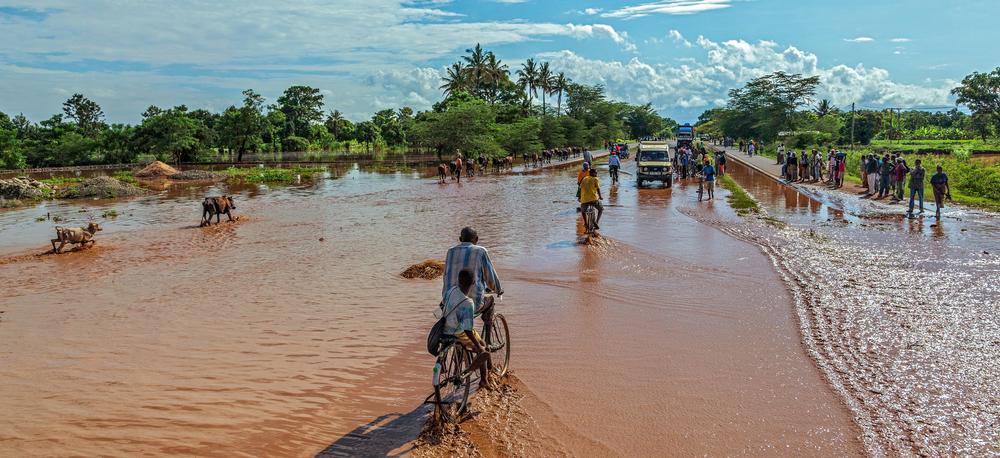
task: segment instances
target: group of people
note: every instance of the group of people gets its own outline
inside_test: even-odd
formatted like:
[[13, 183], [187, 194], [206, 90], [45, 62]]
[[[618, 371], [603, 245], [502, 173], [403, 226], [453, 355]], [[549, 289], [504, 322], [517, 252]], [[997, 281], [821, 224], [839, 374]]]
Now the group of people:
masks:
[[[922, 160], [918, 159], [914, 161], [914, 167], [910, 168], [903, 157], [898, 154], [884, 154], [881, 158], [874, 154], [870, 154], [862, 157], [860, 164], [862, 180], [862, 184], [865, 189], [865, 196], [876, 199], [881, 199], [891, 196], [894, 203], [902, 201], [904, 197], [904, 184], [908, 184], [909, 191], [909, 200], [907, 217], [914, 218], [914, 205], [918, 202], [918, 214], [924, 214], [925, 181], [927, 172], [922, 165]], [[942, 166], [938, 165], [935, 173], [930, 179], [936, 206], [935, 218], [940, 219], [941, 210], [944, 206], [944, 199], [951, 199], [950, 187], [947, 175], [944, 171]]]
[[824, 180], [824, 170], [827, 177], [826, 181], [839, 187], [842, 183], [843, 173], [845, 165], [843, 156], [835, 149], [828, 150], [825, 158], [822, 153], [815, 149], [810, 152], [804, 150], [797, 154], [794, 150], [786, 152], [784, 144], [777, 146], [776, 163], [782, 165], [781, 174], [783, 178], [790, 182], [819, 182]]
[[[922, 161], [917, 158], [912, 169], [902, 155], [885, 153], [880, 157], [873, 153], [861, 157], [859, 174], [866, 197], [879, 200], [889, 197], [894, 204], [904, 200], [904, 191], [908, 185], [910, 191], [907, 216], [913, 219], [915, 204], [920, 215], [924, 212], [924, 195], [926, 171], [922, 166]], [[782, 164], [781, 177], [791, 182], [825, 182], [836, 188], [842, 188], [846, 169], [847, 155], [836, 149], [830, 149], [825, 156], [815, 149], [808, 153], [804, 150], [798, 154], [793, 150], [786, 153], [784, 143], [777, 146], [777, 164]], [[952, 198], [947, 175], [939, 165], [936, 172], [930, 179], [936, 205], [936, 218], [940, 218], [940, 211], [944, 206], [944, 200]], [[828, 172], [824, 181], [824, 170]]]
[[740, 140], [739, 145], [739, 151], [745, 153], [751, 157], [758, 153], [757, 152], [759, 147], [755, 140], [752, 139], [748, 141]]

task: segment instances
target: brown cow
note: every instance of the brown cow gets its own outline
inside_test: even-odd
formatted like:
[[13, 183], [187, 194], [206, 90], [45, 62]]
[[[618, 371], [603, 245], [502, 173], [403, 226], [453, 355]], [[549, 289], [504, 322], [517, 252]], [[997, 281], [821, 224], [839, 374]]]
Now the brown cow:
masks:
[[444, 184], [446, 180], [449, 170], [448, 166], [444, 164], [439, 164], [437, 170], [438, 170], [439, 184]]
[[[73, 228], [55, 227], [57, 238], [51, 240], [54, 253], [61, 253], [62, 248], [68, 243], [73, 244], [79, 244], [86, 248], [87, 243], [94, 244], [95, 242], [93, 238], [94, 234], [102, 229], [97, 223], [91, 222], [85, 227]], [[56, 242], [60, 243], [57, 248]]]
[[226, 214], [230, 222], [234, 221], [230, 211], [236, 208], [232, 197], [225, 195], [221, 197], [206, 197], [203, 202], [203, 218], [200, 226], [211, 225], [210, 219], [214, 215], [217, 220], [217, 224], [221, 222], [221, 214]]

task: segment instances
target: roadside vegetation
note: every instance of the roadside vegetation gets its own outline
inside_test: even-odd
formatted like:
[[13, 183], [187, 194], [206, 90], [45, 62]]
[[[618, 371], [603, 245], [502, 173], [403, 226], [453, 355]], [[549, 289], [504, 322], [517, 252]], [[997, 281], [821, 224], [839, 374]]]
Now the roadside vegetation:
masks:
[[735, 209], [738, 214], [742, 215], [746, 215], [750, 213], [758, 213], [760, 210], [759, 203], [745, 191], [746, 190], [728, 175], [719, 176], [721, 185], [731, 193], [726, 197], [731, 207]]
[[243, 168], [229, 167], [224, 172], [229, 179], [250, 183], [289, 183], [297, 181], [300, 177], [307, 179], [314, 175], [324, 172], [327, 169], [321, 168], [297, 167], [283, 168], [247, 167]]
[[349, 120], [337, 109], [327, 106], [319, 87], [291, 86], [272, 102], [250, 88], [243, 92], [243, 101], [218, 112], [181, 105], [170, 108], [151, 106], [142, 113], [142, 121], [135, 125], [107, 124], [101, 105], [81, 94], [75, 94], [62, 105], [62, 112], [36, 123], [21, 115], [0, 114], [0, 169], [106, 164], [146, 163], [156, 159], [167, 163], [331, 160], [341, 155], [363, 153], [376, 160], [410, 153], [450, 158], [459, 152], [469, 158], [515, 155], [563, 146], [602, 146], [607, 141], [651, 135], [670, 135], [677, 123], [658, 114], [650, 104], [634, 105], [607, 99], [603, 87], [575, 83], [548, 63], [530, 59], [513, 69], [492, 52], [477, 45], [449, 67], [441, 85], [443, 99], [424, 112], [407, 107], [381, 110], [366, 120]]
[[778, 72], [754, 79], [741, 88], [731, 90], [726, 107], [706, 111], [698, 118], [698, 132], [719, 138], [728, 136], [737, 142], [753, 140], [759, 144], [758, 154], [775, 159], [777, 144], [783, 143], [789, 151], [836, 148], [848, 153], [847, 181], [859, 182], [860, 157], [866, 154], [902, 154], [912, 168], [916, 159], [921, 159], [930, 176], [940, 164], [948, 174], [955, 202], [1000, 210], [1000, 95], [995, 88], [1000, 86], [1000, 67], [991, 72], [970, 74], [952, 91], [958, 105], [969, 110], [927, 111], [859, 110], [839, 109], [827, 100], [814, 101], [819, 78]]

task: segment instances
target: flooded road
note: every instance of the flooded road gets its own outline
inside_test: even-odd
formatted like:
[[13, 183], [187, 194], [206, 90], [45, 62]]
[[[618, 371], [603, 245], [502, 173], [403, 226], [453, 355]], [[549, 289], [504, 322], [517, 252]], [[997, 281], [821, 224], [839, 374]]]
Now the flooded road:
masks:
[[[332, 455], [384, 454], [402, 447], [420, 431], [433, 359], [421, 348], [440, 294], [440, 281], [404, 280], [397, 274], [415, 261], [442, 257], [465, 224], [476, 227], [499, 269], [507, 294], [501, 308], [512, 328], [512, 368], [533, 397], [532, 421], [546, 439], [544, 454], [620, 455], [689, 454], [734, 455], [851, 455], [939, 450], [950, 453], [994, 451], [997, 396], [997, 315], [990, 299], [997, 277], [996, 257], [969, 257], [977, 236], [923, 247], [916, 268], [927, 275], [906, 275], [916, 267], [878, 251], [872, 257], [895, 284], [948, 291], [934, 281], [961, 279], [967, 308], [945, 307], [951, 300], [889, 301], [875, 280], [845, 287], [841, 277], [861, 278], [867, 265], [847, 256], [872, 239], [899, 237], [939, 240], [922, 232], [862, 230], [837, 208], [786, 197], [780, 188], [746, 176], [738, 177], [772, 214], [791, 221], [781, 228], [742, 222], [723, 201], [698, 203], [693, 184], [677, 183], [673, 189], [636, 189], [628, 177], [610, 190], [602, 170], [606, 207], [601, 237], [589, 245], [578, 245], [579, 219], [574, 210], [575, 169], [514, 176], [486, 177], [441, 186], [421, 173], [370, 173], [354, 167], [297, 186], [183, 187], [131, 201], [62, 204], [0, 213], [0, 359], [0, 455], [99, 455], [311, 456], [325, 449]], [[33, 220], [48, 212], [63, 214], [72, 226], [110, 206], [123, 215], [108, 221], [95, 249], [63, 256], [29, 256], [44, 250], [53, 223]], [[197, 229], [200, 196], [223, 192], [235, 193], [240, 223]], [[820, 248], [805, 228], [829, 235], [839, 249]], [[906, 354], [872, 354], [902, 344], [920, 344]], [[886, 319], [899, 326], [886, 335]]]

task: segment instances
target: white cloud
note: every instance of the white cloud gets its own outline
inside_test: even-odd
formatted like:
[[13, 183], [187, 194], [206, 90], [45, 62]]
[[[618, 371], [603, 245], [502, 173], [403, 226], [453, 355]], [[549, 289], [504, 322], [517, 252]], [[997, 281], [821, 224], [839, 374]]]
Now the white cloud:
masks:
[[731, 6], [731, 0], [661, 0], [652, 2], [629, 6], [603, 13], [601, 16], [605, 17], [629, 19], [643, 17], [653, 14], [686, 15], [727, 8]]
[[850, 38], [846, 38], [843, 40], [847, 42], [860, 43], [866, 43], [875, 42], [874, 38], [869, 37], [865, 36], [858, 36], [860, 37]]
[[909, 38], [892, 38], [890, 41], [894, 43], [907, 43], [913, 41]]
[[585, 8], [582, 12], [583, 14], [590, 15], [594, 15], [599, 13], [603, 10], [600, 8]]
[[[582, 40], [610, 40], [626, 50], [636, 49], [627, 34], [609, 25], [516, 21], [470, 21], [446, 8], [451, 0], [288, 0], [280, 3], [267, 0], [225, 0], [207, 3], [196, 0], [177, 0], [169, 2], [122, 2], [115, 0], [2, 0], [4, 6], [46, 12], [41, 21], [4, 16], [3, 33], [18, 40], [0, 40], [0, 64], [11, 64], [0, 72], [0, 110], [25, 112], [34, 119], [46, 117], [62, 103], [38, 103], [54, 87], [66, 87], [92, 95], [103, 88], [112, 89], [119, 78], [135, 89], [148, 80], [150, 97], [144, 97], [140, 90], [126, 96], [121, 90], [99, 100], [112, 121], [135, 121], [142, 109], [136, 109], [135, 103], [172, 105], [180, 102], [199, 107], [211, 103], [224, 107], [240, 100], [239, 90], [252, 87], [265, 93], [272, 85], [277, 92], [291, 84], [309, 84], [325, 89], [334, 88], [343, 100], [328, 100], [333, 107], [352, 106], [358, 113], [375, 109], [374, 86], [362, 85], [380, 71], [397, 76], [424, 67], [433, 60], [453, 58], [473, 43], [492, 46], [567, 37]], [[73, 68], [77, 70], [50, 76], [51, 87], [23, 80], [23, 70], [34, 68]], [[418, 108], [427, 108], [434, 97], [423, 85], [417, 84], [402, 94]], [[196, 92], [203, 102], [178, 88], [176, 100], [154, 98], [171, 83], [182, 89], [202, 85]], [[227, 103], [214, 98], [232, 94]], [[391, 101], [393, 96], [381, 95], [379, 101]], [[375, 81], [388, 81], [393, 78], [382, 76]]]
[[690, 48], [693, 46], [691, 42], [685, 39], [681, 33], [682, 32], [672, 29], [668, 33], [668, 37], [674, 41], [682, 44], [686, 47]]
[[651, 64], [634, 57], [626, 62], [589, 59], [570, 51], [543, 53], [539, 57], [551, 60], [554, 66], [564, 69], [574, 81], [605, 85], [610, 96], [634, 103], [650, 102], [660, 111], [706, 108], [724, 105], [728, 89], [740, 86], [752, 78], [779, 71], [820, 77], [821, 83], [817, 97], [830, 99], [835, 105], [846, 106], [853, 102], [871, 106], [920, 106], [948, 104], [954, 81], [928, 82], [921, 85], [894, 82], [887, 70], [862, 65], [822, 67], [816, 55], [791, 46], [781, 48], [775, 42], [763, 41], [754, 44], [741, 40], [713, 41], [700, 36], [696, 42], [705, 53], [705, 59], [679, 65]]
[[525, 3], [529, 1], [530, 0], [491, 0], [497, 3], [508, 4], [514, 4]]

